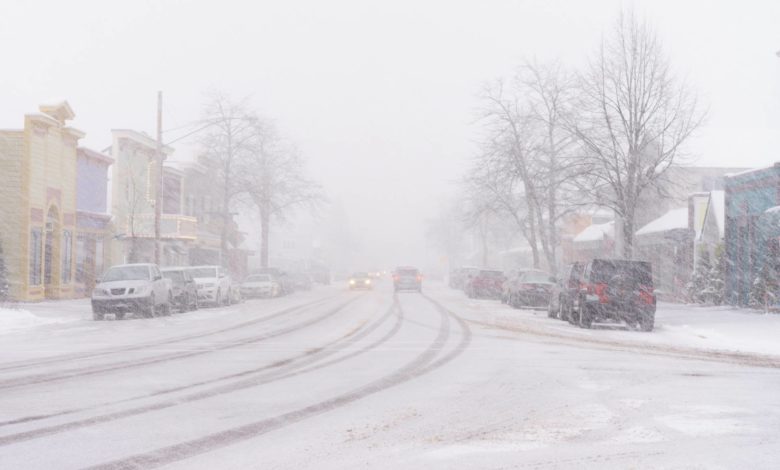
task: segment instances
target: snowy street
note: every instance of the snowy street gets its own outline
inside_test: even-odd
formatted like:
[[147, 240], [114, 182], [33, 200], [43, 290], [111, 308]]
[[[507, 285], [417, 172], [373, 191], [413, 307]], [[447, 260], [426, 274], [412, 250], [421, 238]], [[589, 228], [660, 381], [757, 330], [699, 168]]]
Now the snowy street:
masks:
[[94, 322], [84, 301], [30, 304], [30, 313], [45, 321], [2, 331], [3, 356], [0, 365], [0, 467], [25, 469], [114, 468], [310, 468], [315, 469], [380, 468], [776, 468], [780, 447], [780, 346], [780, 317], [725, 309], [660, 305], [655, 332], [645, 333], [604, 326], [584, 331], [535, 311], [513, 310], [494, 301], [471, 299], [438, 283], [427, 283], [424, 293], [394, 293], [387, 282], [368, 292], [350, 292], [336, 285], [272, 300], [251, 300], [238, 305], [152, 319]]

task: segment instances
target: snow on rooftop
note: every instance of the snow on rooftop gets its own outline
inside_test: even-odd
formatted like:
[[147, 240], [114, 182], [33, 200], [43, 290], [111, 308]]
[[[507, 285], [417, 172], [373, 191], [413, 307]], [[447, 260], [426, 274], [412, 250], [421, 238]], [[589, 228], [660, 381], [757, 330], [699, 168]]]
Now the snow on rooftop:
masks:
[[665, 231], [677, 229], [684, 229], [688, 228], [688, 207], [675, 209], [669, 211], [665, 214], [642, 227], [636, 233], [636, 235], [640, 235], [663, 232]]
[[574, 237], [573, 242], [599, 241], [608, 238], [614, 238], [614, 221], [600, 224], [592, 224], [580, 232]]
[[718, 228], [719, 236], [722, 238], [725, 234], [725, 191], [721, 190], [715, 190], [710, 192], [710, 203], [711, 207], [708, 208], [708, 212], [716, 217], [716, 221]]
[[766, 170], [774, 167], [776, 165], [770, 165], [772, 166], [767, 166], [756, 168], [747, 169], [743, 171], [731, 173], [727, 173], [723, 176], [725, 176], [729, 178], [733, 177], [737, 177], [749, 174], [755, 172]]

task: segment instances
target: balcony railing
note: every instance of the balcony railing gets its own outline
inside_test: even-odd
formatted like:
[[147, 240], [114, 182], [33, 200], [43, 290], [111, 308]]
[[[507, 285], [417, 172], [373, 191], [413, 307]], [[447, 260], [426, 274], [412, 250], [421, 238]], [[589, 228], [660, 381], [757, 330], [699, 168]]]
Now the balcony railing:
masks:
[[[198, 231], [198, 222], [196, 217], [189, 216], [178, 214], [162, 214], [160, 221], [160, 239], [187, 240], [196, 240]], [[155, 234], [154, 225], [154, 214], [137, 214], [133, 216], [128, 216], [126, 236], [130, 237], [134, 236], [138, 238], [154, 238]], [[132, 224], [134, 230], [130, 230]]]

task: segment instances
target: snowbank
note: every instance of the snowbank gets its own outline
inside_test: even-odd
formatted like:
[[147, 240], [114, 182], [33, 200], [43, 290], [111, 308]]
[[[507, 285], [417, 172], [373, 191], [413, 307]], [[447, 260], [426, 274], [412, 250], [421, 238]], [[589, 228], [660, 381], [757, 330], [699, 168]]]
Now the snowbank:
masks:
[[59, 323], [63, 321], [62, 319], [52, 318], [45, 318], [37, 316], [26, 310], [6, 308], [0, 307], [0, 334], [16, 330], [29, 328], [52, 323]]

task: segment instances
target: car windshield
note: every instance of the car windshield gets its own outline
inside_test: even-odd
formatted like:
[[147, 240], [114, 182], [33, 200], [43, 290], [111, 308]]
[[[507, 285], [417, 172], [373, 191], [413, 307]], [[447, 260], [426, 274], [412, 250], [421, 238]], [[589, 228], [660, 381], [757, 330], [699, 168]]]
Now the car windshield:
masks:
[[550, 274], [544, 272], [536, 271], [528, 271], [523, 274], [521, 278], [522, 282], [533, 283], [551, 283], [551, 278]]
[[397, 275], [402, 276], [408, 277], [409, 276], [417, 276], [419, 272], [415, 269], [400, 269], [397, 271]]
[[367, 272], [357, 272], [352, 275], [353, 278], [365, 278], [369, 277]]
[[202, 267], [200, 268], [192, 268], [188, 269], [191, 276], [195, 278], [217, 278], [217, 269], [212, 267]]
[[184, 274], [182, 271], [178, 270], [173, 270], [171, 271], [162, 271], [162, 276], [173, 281], [180, 282], [184, 281]]
[[264, 275], [260, 274], [262, 275], [253, 275], [249, 276], [246, 280], [246, 282], [269, 282], [272, 278], [268, 275]]
[[101, 281], [104, 282], [109, 282], [127, 280], [150, 280], [150, 269], [146, 266], [122, 266], [120, 267], [112, 267], [102, 276]]
[[501, 271], [491, 270], [484, 270], [479, 272], [481, 277], [494, 278], [499, 278], [503, 277], [503, 273]]

